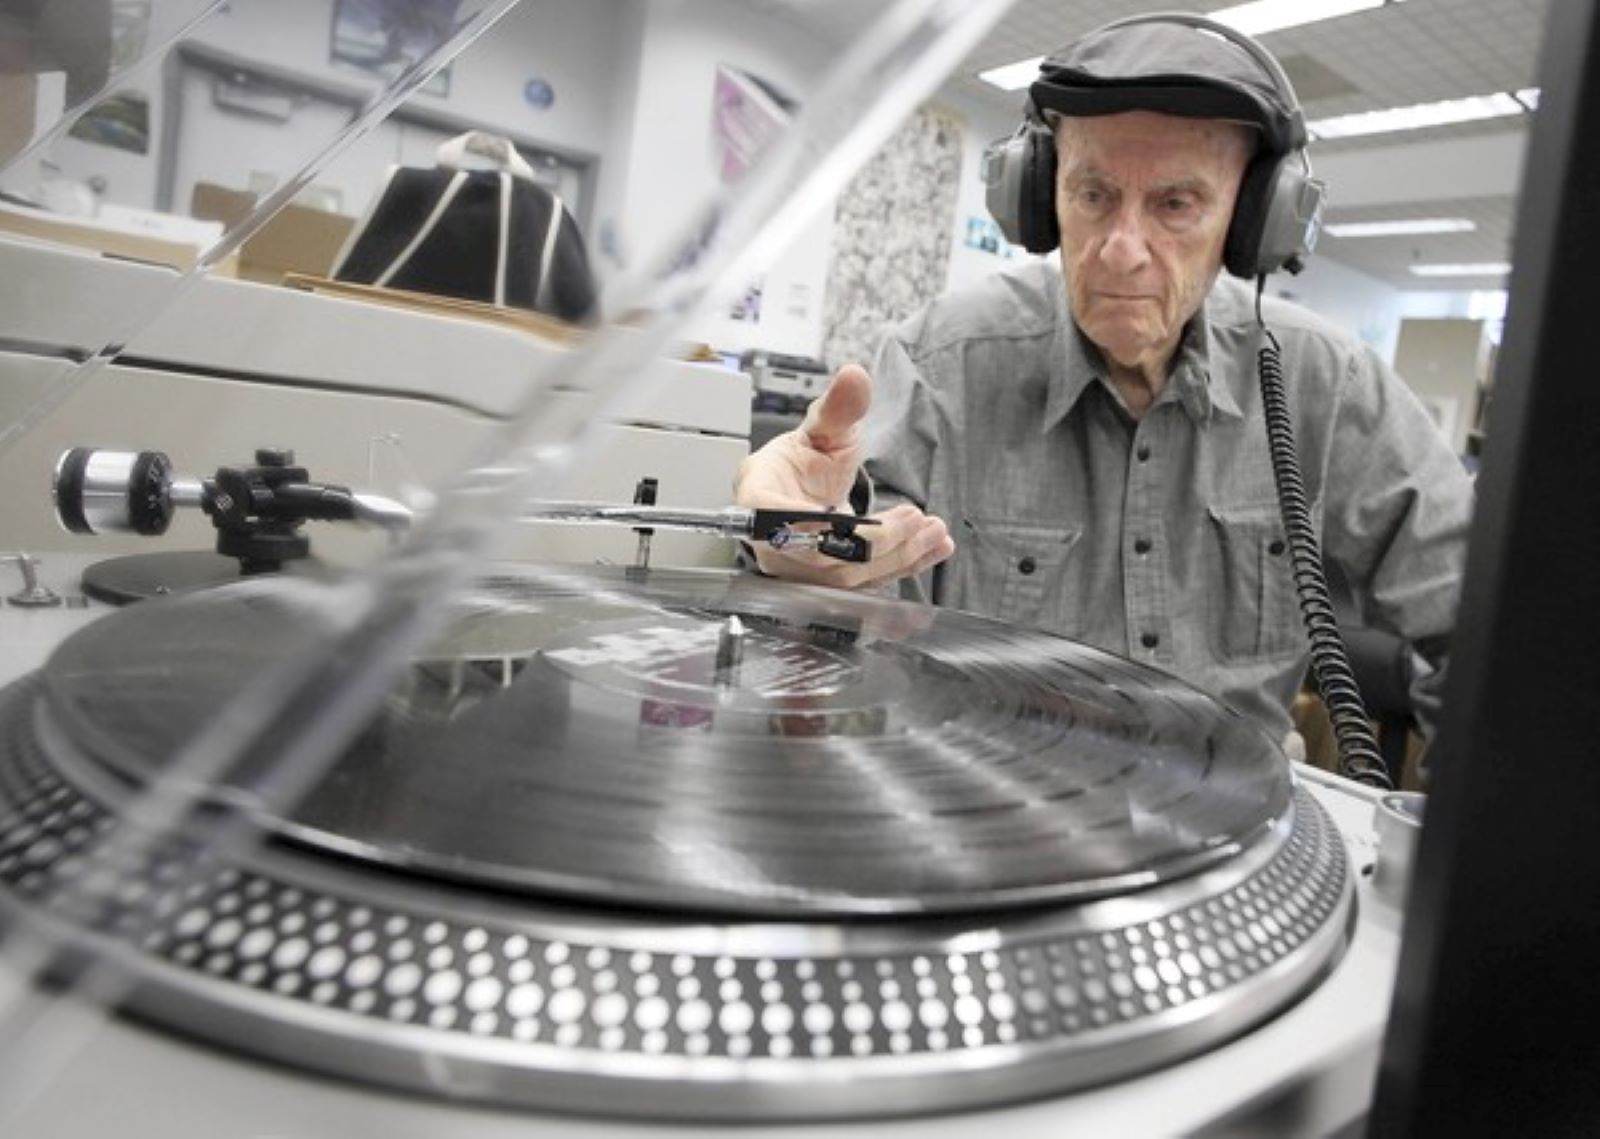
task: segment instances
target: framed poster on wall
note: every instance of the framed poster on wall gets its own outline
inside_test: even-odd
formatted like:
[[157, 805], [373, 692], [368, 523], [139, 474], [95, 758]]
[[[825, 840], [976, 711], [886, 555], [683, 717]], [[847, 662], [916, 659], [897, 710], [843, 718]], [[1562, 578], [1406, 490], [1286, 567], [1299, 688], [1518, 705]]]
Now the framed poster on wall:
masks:
[[[335, 64], [360, 70], [389, 82], [437, 49], [453, 31], [460, 0], [335, 0], [330, 41], [330, 58]], [[442, 68], [420, 89], [425, 93], [445, 98], [449, 94], [450, 68]]]

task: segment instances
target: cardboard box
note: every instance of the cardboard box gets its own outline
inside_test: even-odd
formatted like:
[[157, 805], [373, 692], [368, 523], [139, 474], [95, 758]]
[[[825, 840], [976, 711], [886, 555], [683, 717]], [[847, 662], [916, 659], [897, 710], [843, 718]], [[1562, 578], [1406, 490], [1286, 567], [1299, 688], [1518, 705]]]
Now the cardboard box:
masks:
[[[355, 218], [290, 203], [279, 212], [239, 249], [239, 277], [278, 285], [290, 274], [326, 277], [354, 224]], [[191, 212], [195, 217], [217, 220], [229, 228], [247, 215], [257, 202], [254, 194], [203, 182], [195, 185], [191, 201]]]
[[[210, 243], [173, 240], [150, 232], [85, 217], [73, 217], [22, 206], [7, 204], [0, 206], [0, 231], [42, 241], [74, 246], [125, 259], [170, 266], [184, 272], [191, 268]], [[212, 270], [222, 275], [232, 275], [231, 259]]]

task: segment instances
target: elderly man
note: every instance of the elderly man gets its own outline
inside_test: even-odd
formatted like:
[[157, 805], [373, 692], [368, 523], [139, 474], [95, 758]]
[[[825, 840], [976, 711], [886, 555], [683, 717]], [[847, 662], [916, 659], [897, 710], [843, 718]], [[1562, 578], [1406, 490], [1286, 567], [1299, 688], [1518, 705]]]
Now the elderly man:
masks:
[[739, 503], [808, 508], [850, 502], [879, 516], [870, 563], [832, 563], [813, 553], [758, 552], [763, 573], [850, 588], [904, 579], [908, 592], [944, 604], [1059, 632], [1186, 677], [1282, 735], [1308, 660], [1264, 424], [1257, 353], [1276, 339], [1310, 504], [1325, 552], [1355, 587], [1367, 621], [1407, 638], [1426, 660], [1413, 696], [1427, 709], [1435, 695], [1458, 594], [1472, 497], [1469, 479], [1417, 401], [1371, 350], [1302, 309], [1259, 296], [1263, 275], [1297, 257], [1315, 233], [1284, 236], [1279, 198], [1321, 192], [1306, 176], [1300, 111], [1278, 68], [1255, 43], [1184, 20], [1123, 21], [1090, 34], [1047, 59], [1031, 91], [1032, 113], [1019, 138], [1037, 150], [1019, 180], [1022, 237], [1038, 252], [1059, 242], [1059, 264], [1043, 258], [938, 301], [887, 338], [872, 373], [845, 366], [801, 426], [749, 457], [735, 485]]

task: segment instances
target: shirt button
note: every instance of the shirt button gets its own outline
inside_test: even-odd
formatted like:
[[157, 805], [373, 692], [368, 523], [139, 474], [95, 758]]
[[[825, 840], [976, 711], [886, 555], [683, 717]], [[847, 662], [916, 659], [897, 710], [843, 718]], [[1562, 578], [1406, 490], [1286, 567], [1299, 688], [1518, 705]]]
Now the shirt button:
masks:
[[1134, 544], [1134, 550], [1136, 554], [1143, 555], [1148, 554], [1152, 548], [1152, 544], [1150, 540], [1146, 538], [1138, 538]]
[[1145, 649], [1154, 649], [1160, 644], [1160, 637], [1155, 633], [1151, 632], [1147, 632], [1141, 635], [1141, 643]]
[[1268, 553], [1273, 556], [1280, 556], [1285, 552], [1286, 546], [1284, 541], [1280, 539], [1275, 539], [1268, 545]]
[[1140, 445], [1136, 452], [1136, 457], [1140, 463], [1148, 461], [1151, 455], [1151, 448], [1147, 445]]
[[1026, 556], [1019, 560], [1017, 568], [1024, 575], [1030, 575], [1036, 570], [1036, 560], [1031, 556]]

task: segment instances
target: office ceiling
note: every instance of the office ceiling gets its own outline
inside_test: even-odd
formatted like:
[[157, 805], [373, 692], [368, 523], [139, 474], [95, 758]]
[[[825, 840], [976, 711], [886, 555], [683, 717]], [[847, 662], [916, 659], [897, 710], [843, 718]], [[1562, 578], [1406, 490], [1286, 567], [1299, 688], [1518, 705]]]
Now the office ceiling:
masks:
[[[1323, 238], [1317, 254], [1409, 291], [1504, 288], [1503, 276], [1427, 278], [1410, 273], [1411, 264], [1510, 261], [1516, 192], [1529, 115], [1516, 118], [1314, 143], [1310, 153], [1317, 173], [1329, 180], [1329, 222], [1428, 217], [1464, 217], [1477, 224], [1475, 232], [1382, 238]], [[1537, 57], [1548, 0], [1393, 0], [1382, 8], [1261, 36], [1296, 84], [1308, 120], [1358, 112], [1538, 86]], [[946, 92], [1004, 115], [1020, 115], [1023, 92], [1003, 93], [975, 79], [977, 71], [1047, 52], [1101, 23], [1127, 15], [1185, 7], [1203, 14], [1226, 6], [1227, 0], [1202, 0], [1185, 5], [1166, 0], [1019, 0], [947, 82]], [[761, 4], [842, 45], [886, 6], [857, 0], [760, 0]]]

